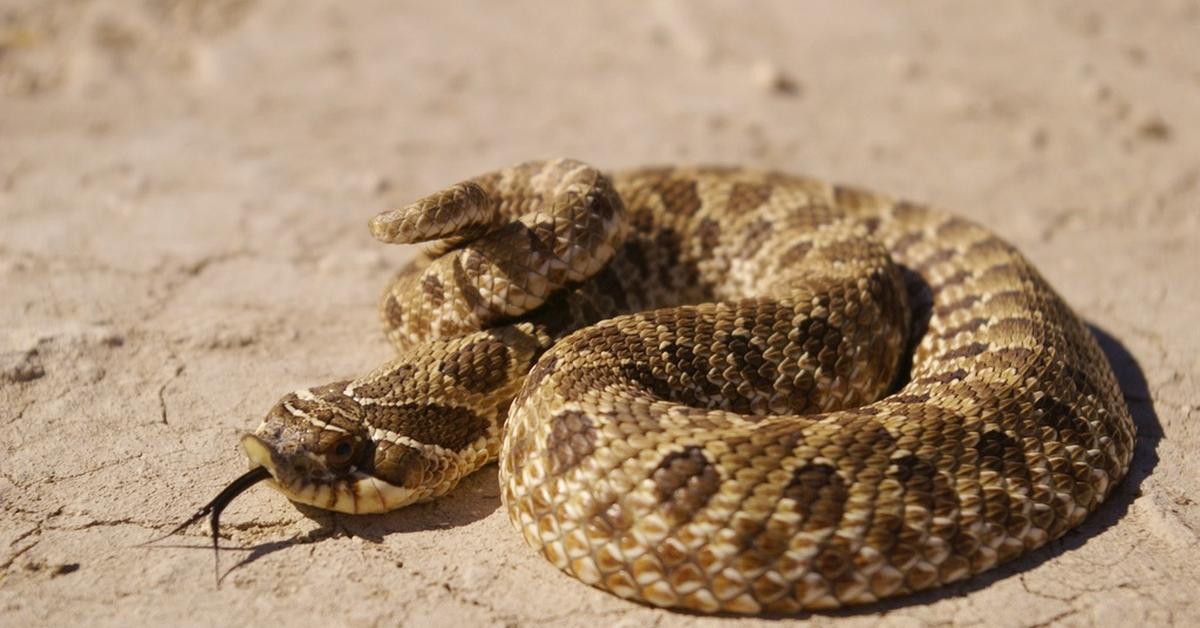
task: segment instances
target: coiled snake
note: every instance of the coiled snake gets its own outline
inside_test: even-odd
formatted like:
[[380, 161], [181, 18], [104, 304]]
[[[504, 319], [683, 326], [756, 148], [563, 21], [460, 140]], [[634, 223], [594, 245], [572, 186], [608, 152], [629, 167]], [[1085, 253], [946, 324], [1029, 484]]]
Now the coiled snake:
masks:
[[1136, 434], [1115, 378], [1088, 329], [1022, 255], [990, 232], [959, 217], [874, 194], [784, 174], [715, 168], [656, 168], [606, 175], [577, 160], [533, 162], [481, 176], [373, 218], [371, 232], [386, 243], [434, 241], [422, 258], [401, 272], [384, 296], [381, 315], [400, 355], [368, 375], [288, 394], [241, 443], [254, 467], [190, 521], [212, 512], [214, 537], [220, 510], [246, 487], [265, 479], [291, 500], [347, 513], [381, 512], [444, 495], [469, 473], [499, 458], [502, 502], [527, 541], [563, 572], [625, 598], [707, 612], [789, 612], [865, 603], [959, 580], [1039, 547], [1081, 522], [1112, 490], [1128, 468]]

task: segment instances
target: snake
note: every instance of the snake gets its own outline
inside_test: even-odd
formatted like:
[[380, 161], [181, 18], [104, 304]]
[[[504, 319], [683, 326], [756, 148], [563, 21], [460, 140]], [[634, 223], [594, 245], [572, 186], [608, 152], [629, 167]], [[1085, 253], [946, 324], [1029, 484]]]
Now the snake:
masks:
[[215, 549], [221, 509], [251, 485], [265, 481], [294, 502], [343, 513], [380, 513], [439, 498], [484, 465], [497, 461], [502, 506], [527, 543], [555, 567], [589, 585], [651, 606], [730, 614], [792, 613], [871, 603], [956, 582], [1027, 554], [1078, 525], [1111, 494], [1129, 467], [1136, 431], [1113, 372], [1090, 330], [1024, 256], [994, 233], [955, 214], [861, 189], [784, 173], [733, 167], [651, 167], [608, 173], [575, 159], [530, 161], [468, 179], [370, 219], [371, 234], [384, 243], [426, 243], [386, 288], [379, 311], [397, 356], [368, 374], [286, 394], [268, 412], [260, 426], [239, 439], [252, 467], [179, 529], [210, 514]]

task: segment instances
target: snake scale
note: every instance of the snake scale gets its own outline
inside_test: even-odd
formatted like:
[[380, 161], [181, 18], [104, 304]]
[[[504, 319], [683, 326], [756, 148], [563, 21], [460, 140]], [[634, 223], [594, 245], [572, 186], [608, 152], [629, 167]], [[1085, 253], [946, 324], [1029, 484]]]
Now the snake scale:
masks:
[[209, 504], [215, 536], [219, 511], [243, 489], [263, 479], [294, 501], [347, 513], [382, 512], [441, 496], [479, 467], [498, 459], [503, 507], [526, 541], [553, 565], [588, 584], [643, 603], [707, 612], [784, 613], [865, 603], [958, 581], [1043, 546], [1080, 522], [1106, 498], [1128, 469], [1136, 432], [1112, 371], [1089, 330], [1022, 255], [992, 233], [960, 217], [861, 190], [785, 174], [730, 168], [651, 168], [606, 174], [576, 160], [528, 162], [465, 181], [371, 220], [373, 236], [388, 243], [431, 243], [388, 287], [380, 310], [398, 357], [365, 376], [288, 394], [241, 443], [254, 468]]

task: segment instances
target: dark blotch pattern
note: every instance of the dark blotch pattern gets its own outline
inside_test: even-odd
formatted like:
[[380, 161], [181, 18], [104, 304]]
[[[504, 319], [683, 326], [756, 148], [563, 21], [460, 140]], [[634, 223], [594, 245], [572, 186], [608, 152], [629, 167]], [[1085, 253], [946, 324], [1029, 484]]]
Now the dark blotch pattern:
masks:
[[718, 470], [707, 458], [701, 448], [694, 446], [685, 448], [682, 452], [671, 453], [665, 456], [651, 476], [655, 486], [655, 493], [668, 517], [676, 522], [685, 520], [704, 507], [719, 488], [720, 478]]
[[818, 530], [833, 527], [841, 521], [849, 494], [846, 484], [833, 466], [822, 463], [806, 463], [793, 471], [792, 478], [782, 493], [784, 497], [794, 500], [796, 511], [801, 515], [803, 522], [800, 529], [807, 531]]
[[550, 433], [547, 438], [547, 449], [549, 457], [549, 468], [552, 473], [560, 474], [576, 467], [583, 458], [590, 455], [594, 450], [597, 436], [592, 420], [582, 412], [567, 410], [554, 415], [550, 420]]
[[706, 256], [711, 256], [721, 240], [721, 229], [720, 225], [717, 221], [710, 218], [705, 218], [701, 220], [696, 228], [696, 236], [702, 250], [702, 254]]
[[702, 203], [698, 193], [696, 181], [692, 179], [674, 178], [657, 182], [654, 187], [661, 197], [664, 204], [672, 209], [674, 214], [685, 217], [694, 215], [700, 208]]
[[482, 271], [484, 261], [483, 256], [472, 250], [464, 254], [457, 255], [452, 264], [455, 288], [467, 307], [474, 310], [483, 304], [483, 298], [474, 282]]
[[645, 242], [638, 238], [628, 238], [621, 251], [624, 256], [637, 270], [640, 276], [645, 277], [650, 275], [650, 266], [646, 255]]
[[481, 393], [489, 392], [508, 382], [508, 372], [510, 360], [507, 347], [500, 341], [493, 339], [485, 339], [468, 344], [446, 357], [439, 366], [439, 371], [455, 380], [457, 384], [472, 392]]
[[556, 242], [556, 237], [553, 222], [540, 222], [529, 228], [528, 233], [528, 239], [530, 251], [546, 257], [553, 256]]
[[353, 390], [354, 397], [361, 399], [381, 399], [395, 392], [398, 387], [404, 386], [407, 382], [417, 371], [417, 367], [410, 364], [401, 364], [393, 367], [386, 377], [371, 378], [364, 382], [357, 384]]
[[973, 357], [978, 355], [987, 350], [989, 344], [977, 342], [974, 342], [969, 344], [946, 352], [941, 355], [945, 359], [954, 359], [966, 357]]
[[788, 248], [783, 254], [780, 259], [780, 265], [784, 267], [789, 267], [799, 264], [808, 254], [813, 249], [813, 244], [807, 241], [803, 241], [795, 244]]
[[[661, 260], [658, 276], [660, 285], [664, 287], [674, 287], [675, 283], [672, 272], [675, 269], [685, 267], [681, 264], [682, 258], [682, 242], [679, 234], [675, 229], [663, 228], [657, 235], [654, 242], [655, 248], [660, 252]], [[684, 269], [694, 272], [694, 268], [689, 265]]]
[[953, 249], [948, 248], [939, 250], [925, 259], [917, 266], [917, 270], [923, 273], [929, 272], [933, 267], [953, 259], [958, 253]]
[[940, 317], [946, 317], [956, 312], [970, 308], [980, 301], [980, 297], [972, 295], [951, 303], [934, 306], [933, 313]]
[[392, 406], [370, 404], [362, 407], [366, 425], [407, 436], [423, 444], [435, 445], [454, 450], [461, 449], [486, 434], [490, 424], [488, 420], [478, 416], [467, 408], [430, 403], [408, 403]]
[[764, 203], [770, 196], [773, 188], [769, 185], [763, 184], [735, 183], [731, 190], [727, 209], [735, 215], [755, 209]]
[[936, 383], [941, 384], [945, 384], [966, 379], [968, 375], [967, 371], [961, 368], [952, 370], [927, 376], [916, 381], [915, 383], [922, 384]]
[[1053, 428], [1058, 434], [1059, 438], [1065, 442], [1087, 447], [1093, 430], [1090, 425], [1059, 399], [1051, 395], [1047, 395], [1035, 402], [1034, 407], [1040, 414], [1040, 418], [1042, 423]]
[[988, 322], [986, 318], [978, 317], [959, 325], [948, 328], [939, 334], [943, 338], [949, 339], [954, 337], [961, 333], [966, 333], [975, 332]]
[[738, 256], [745, 259], [753, 259], [756, 253], [761, 250], [764, 244], [769, 238], [773, 231], [773, 223], [765, 219], [759, 219], [747, 226], [742, 234], [742, 245], [738, 252]]
[[1018, 442], [1010, 436], [999, 430], [986, 431], [980, 436], [977, 448], [980, 458], [980, 465], [984, 468], [1003, 473], [1006, 467], [1006, 463], [1024, 465], [1024, 453]]
[[850, 186], [844, 185], [833, 185], [833, 195], [835, 203], [840, 207], [850, 210], [855, 210], [870, 205], [875, 197], [870, 192]]
[[423, 277], [421, 285], [422, 292], [425, 294], [430, 304], [435, 307], [440, 307], [445, 302], [444, 286], [442, 282], [436, 274], [428, 273]]
[[628, 297], [621, 278], [610, 263], [599, 271], [593, 276], [591, 281], [596, 290], [598, 296], [605, 300], [611, 301], [611, 308], [623, 312], [630, 308]]
[[517, 408], [523, 406], [528, 399], [529, 395], [548, 377], [553, 374], [558, 364], [558, 357], [554, 355], [549, 355], [538, 361], [528, 374], [519, 394], [513, 403]]
[[623, 380], [640, 383], [654, 398], [666, 400], [673, 400], [676, 395], [670, 383], [664, 379], [656, 376], [650, 367], [644, 364], [632, 363], [621, 366], [619, 370]]
[[393, 294], [388, 294], [385, 298], [383, 309], [383, 315], [385, 323], [389, 329], [399, 329], [403, 324], [404, 318], [403, 309], [398, 302]]

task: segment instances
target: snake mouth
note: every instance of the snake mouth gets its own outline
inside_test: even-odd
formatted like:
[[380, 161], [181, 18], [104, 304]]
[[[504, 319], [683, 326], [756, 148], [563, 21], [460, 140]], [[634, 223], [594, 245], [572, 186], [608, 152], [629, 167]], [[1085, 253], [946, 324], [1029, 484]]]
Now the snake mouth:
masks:
[[[303, 473], [296, 471], [296, 465], [263, 438], [251, 433], [245, 433], [240, 440], [240, 445], [253, 466], [263, 468], [271, 475], [266, 483], [292, 501], [328, 510], [350, 514], [366, 514], [383, 513], [414, 502], [419, 498], [415, 490], [391, 484], [353, 467], [337, 474], [326, 473], [322, 474]], [[301, 451], [292, 456], [305, 455]]]

